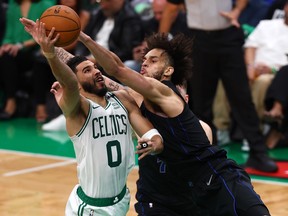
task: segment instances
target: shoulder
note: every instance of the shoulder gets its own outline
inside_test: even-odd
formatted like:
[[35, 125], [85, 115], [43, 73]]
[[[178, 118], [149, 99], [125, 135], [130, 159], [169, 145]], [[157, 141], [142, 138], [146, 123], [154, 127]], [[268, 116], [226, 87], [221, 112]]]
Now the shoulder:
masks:
[[120, 101], [125, 107], [127, 110], [131, 110], [131, 109], [136, 107], [138, 108], [137, 104], [134, 99], [129, 93], [127, 90], [117, 90], [119, 91], [114, 91], [113, 93]]
[[114, 92], [110, 94], [113, 94], [123, 103], [127, 102], [126, 101], [130, 102], [128, 101], [133, 101], [133, 99], [129, 93], [126, 89], [120, 89], [122, 90], [112, 91]]

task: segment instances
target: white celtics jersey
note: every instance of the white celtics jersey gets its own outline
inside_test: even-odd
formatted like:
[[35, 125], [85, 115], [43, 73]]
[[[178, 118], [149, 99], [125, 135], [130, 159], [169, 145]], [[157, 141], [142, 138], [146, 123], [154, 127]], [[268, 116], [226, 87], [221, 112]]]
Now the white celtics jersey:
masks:
[[106, 97], [108, 102], [106, 107], [104, 108], [98, 104], [90, 101], [90, 110], [86, 121], [82, 128], [75, 136], [71, 137], [74, 147], [77, 163], [77, 172], [80, 186], [81, 186], [85, 194], [93, 198], [101, 198], [112, 197], [118, 195], [126, 184], [127, 177], [135, 162], [134, 145], [132, 139], [132, 131], [128, 117], [127, 110], [115, 95], [111, 93], [107, 93]]

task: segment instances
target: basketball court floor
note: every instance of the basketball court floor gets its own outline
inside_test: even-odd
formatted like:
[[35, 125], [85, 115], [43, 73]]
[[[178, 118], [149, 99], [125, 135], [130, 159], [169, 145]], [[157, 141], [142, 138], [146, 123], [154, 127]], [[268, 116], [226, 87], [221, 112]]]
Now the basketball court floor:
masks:
[[[41, 125], [36, 122], [34, 118], [19, 118], [9, 121], [0, 121], [0, 216], [40, 216], [56, 216], [64, 215], [65, 204], [73, 187], [77, 182], [76, 166], [75, 157], [72, 144], [65, 131], [53, 132], [46, 132], [41, 130]], [[288, 148], [271, 150], [269, 153], [281, 166], [281, 170], [276, 174], [265, 176], [265, 174], [251, 171], [251, 176], [255, 189], [269, 208], [272, 216], [288, 216]], [[245, 163], [249, 153], [241, 151], [241, 143], [232, 143], [224, 147], [228, 152], [228, 156], [236, 161], [240, 164]], [[133, 205], [135, 202], [136, 181], [138, 177], [137, 165], [129, 176], [127, 183], [132, 195], [130, 209], [128, 216], [135, 216]]]

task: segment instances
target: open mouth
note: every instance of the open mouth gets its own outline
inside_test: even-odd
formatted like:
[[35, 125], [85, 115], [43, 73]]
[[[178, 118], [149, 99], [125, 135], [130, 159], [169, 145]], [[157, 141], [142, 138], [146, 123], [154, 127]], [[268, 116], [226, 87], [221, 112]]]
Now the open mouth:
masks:
[[101, 76], [97, 77], [95, 80], [96, 82], [100, 82], [104, 81], [104, 78]]
[[140, 74], [142, 75], [146, 73], [147, 72], [143, 69], [141, 69]]

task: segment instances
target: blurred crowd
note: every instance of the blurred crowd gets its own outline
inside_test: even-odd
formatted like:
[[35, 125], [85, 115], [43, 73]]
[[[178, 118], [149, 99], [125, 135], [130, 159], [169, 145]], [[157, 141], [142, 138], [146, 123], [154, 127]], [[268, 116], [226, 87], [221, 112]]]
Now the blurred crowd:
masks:
[[[236, 32], [231, 29], [229, 36], [219, 39], [216, 47], [219, 53], [212, 51], [210, 45], [211, 34], [202, 34], [207, 29], [205, 25], [193, 29], [187, 16], [187, 9], [184, 5], [180, 5], [175, 14], [171, 12], [168, 20], [167, 15], [167, 0], [40, 0], [0, 0], [1, 5], [0, 14], [0, 121], [8, 120], [19, 117], [35, 118], [37, 122], [44, 124], [60, 115], [62, 125], [58, 127], [53, 125], [54, 130], [63, 128], [63, 118], [53, 96], [50, 92], [50, 88], [55, 79], [46, 60], [41, 53], [37, 45], [19, 22], [19, 17], [27, 17], [35, 21], [48, 8], [57, 4], [69, 6], [77, 12], [81, 21], [82, 30], [101, 45], [118, 55], [126, 65], [139, 72], [141, 68], [142, 54], [145, 48], [144, 37], [159, 31], [168, 32], [172, 37], [178, 33], [182, 33], [195, 37], [195, 71], [191, 71], [194, 75], [187, 81], [190, 107], [195, 114], [210, 125], [214, 133], [214, 144], [223, 145], [228, 143], [232, 140], [243, 141], [243, 146], [255, 136], [252, 132], [257, 127], [265, 137], [266, 145], [270, 148], [283, 147], [288, 146], [287, 110], [288, 98], [288, 36], [288, 0], [250, 0], [238, 19], [239, 25]], [[231, 50], [231, 56], [222, 56], [226, 61], [226, 72], [220, 71], [224, 64], [215, 64], [215, 58], [221, 56], [221, 46], [227, 42], [233, 43], [231, 37], [235, 40], [240, 41], [241, 47]], [[89, 51], [80, 43], [76, 41], [64, 49], [73, 54], [91, 57]], [[168, 28], [164, 27], [168, 25], [172, 25]], [[229, 61], [231, 66], [227, 65]]]

